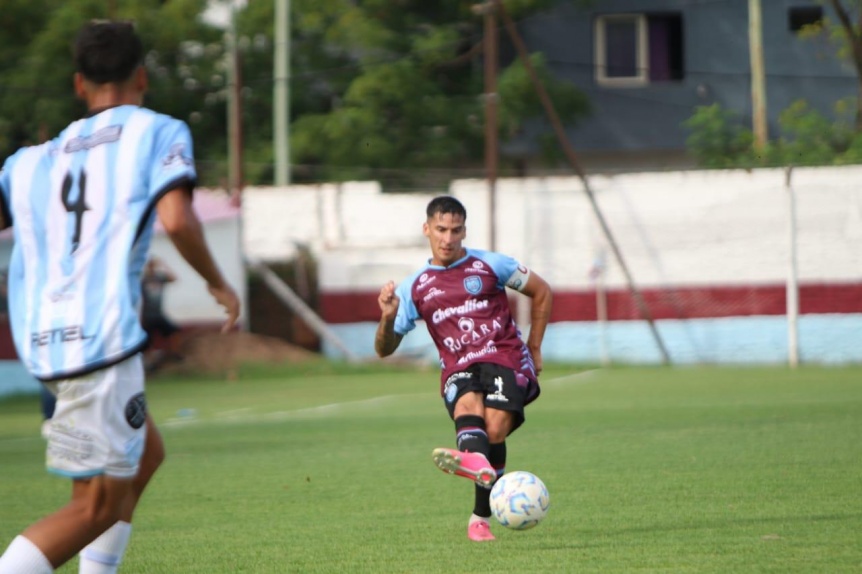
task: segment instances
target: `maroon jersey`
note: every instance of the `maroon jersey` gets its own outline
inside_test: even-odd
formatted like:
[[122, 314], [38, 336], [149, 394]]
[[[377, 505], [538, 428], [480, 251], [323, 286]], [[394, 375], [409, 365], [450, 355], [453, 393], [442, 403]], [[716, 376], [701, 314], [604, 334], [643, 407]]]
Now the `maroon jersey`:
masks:
[[512, 258], [498, 253], [468, 249], [466, 256], [448, 267], [428, 265], [401, 283], [395, 291], [400, 300], [394, 328], [396, 333], [404, 335], [414, 328], [416, 319], [423, 319], [439, 352], [441, 368], [441, 394], [445, 380], [455, 372], [462, 371], [474, 363], [493, 363], [512, 369], [520, 380], [537, 378], [531, 355], [512, 316], [505, 287], [522, 288], [529, 276], [529, 271]]

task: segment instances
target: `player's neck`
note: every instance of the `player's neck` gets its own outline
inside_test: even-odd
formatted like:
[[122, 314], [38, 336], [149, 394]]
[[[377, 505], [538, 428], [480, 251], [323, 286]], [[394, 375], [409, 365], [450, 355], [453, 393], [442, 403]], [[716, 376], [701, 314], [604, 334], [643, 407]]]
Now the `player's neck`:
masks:
[[103, 110], [124, 105], [133, 105], [138, 106], [142, 105], [142, 94], [120, 89], [116, 86], [108, 86], [106, 85], [90, 94], [87, 100], [87, 107], [90, 112]]

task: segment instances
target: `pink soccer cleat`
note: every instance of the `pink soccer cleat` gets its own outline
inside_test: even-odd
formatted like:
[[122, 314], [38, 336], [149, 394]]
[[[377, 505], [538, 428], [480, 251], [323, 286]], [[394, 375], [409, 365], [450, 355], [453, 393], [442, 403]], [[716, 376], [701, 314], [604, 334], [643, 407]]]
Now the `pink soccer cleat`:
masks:
[[445, 472], [468, 478], [483, 487], [490, 489], [496, 479], [496, 472], [482, 453], [464, 452], [453, 449], [443, 448], [436, 448], [432, 453], [432, 457], [436, 465]]
[[469, 524], [467, 530], [468, 538], [473, 541], [486, 541], [495, 540], [494, 536], [491, 532], [489, 523], [486, 521], [476, 521]]

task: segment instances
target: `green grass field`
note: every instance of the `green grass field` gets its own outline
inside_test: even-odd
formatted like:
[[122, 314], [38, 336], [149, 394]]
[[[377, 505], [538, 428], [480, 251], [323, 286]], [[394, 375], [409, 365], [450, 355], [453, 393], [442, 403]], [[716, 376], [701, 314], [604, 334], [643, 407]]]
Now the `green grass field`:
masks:
[[[246, 370], [237, 381], [158, 379], [149, 384], [149, 405], [165, 437], [169, 458], [140, 505], [122, 573], [452, 573], [456, 572], [725, 573], [862, 573], [862, 368], [817, 369], [620, 368], [590, 371], [560, 366], [544, 371], [542, 397], [528, 409], [527, 424], [510, 438], [508, 470], [528, 469], [544, 479], [552, 496], [548, 518], [532, 531], [516, 532], [493, 526], [497, 541], [481, 544], [468, 542], [464, 529], [472, 506], [472, 484], [438, 471], [429, 458], [433, 447], [454, 445], [454, 431], [437, 392], [437, 372], [313, 365], [284, 370]], [[37, 397], [0, 401], [0, 548], [23, 528], [66, 501], [69, 484], [44, 472]], [[77, 572], [77, 565], [67, 565], [59, 573]]]

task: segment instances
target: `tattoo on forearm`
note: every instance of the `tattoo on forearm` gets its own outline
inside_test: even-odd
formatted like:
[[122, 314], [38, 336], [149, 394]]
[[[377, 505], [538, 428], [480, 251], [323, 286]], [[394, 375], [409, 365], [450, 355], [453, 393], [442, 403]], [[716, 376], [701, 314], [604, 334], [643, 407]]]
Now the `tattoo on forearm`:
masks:
[[391, 354], [397, 347], [400, 341], [400, 337], [392, 329], [382, 325], [380, 325], [377, 331], [375, 342], [375, 348], [379, 354], [386, 355]]

